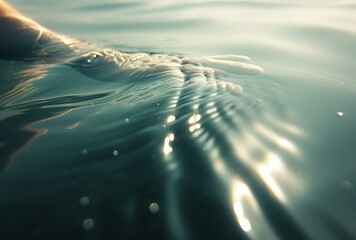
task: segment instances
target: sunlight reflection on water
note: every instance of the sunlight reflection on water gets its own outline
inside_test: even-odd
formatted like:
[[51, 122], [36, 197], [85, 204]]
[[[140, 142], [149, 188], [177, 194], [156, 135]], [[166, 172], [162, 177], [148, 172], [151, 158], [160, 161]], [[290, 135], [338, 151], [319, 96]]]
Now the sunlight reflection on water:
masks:
[[[66, 55], [54, 46], [46, 49], [59, 59], [46, 64], [44, 58], [32, 63], [0, 61], [0, 68], [3, 73], [0, 91], [0, 145], [1, 163], [0, 187], [3, 234], [14, 234], [21, 240], [32, 234], [95, 239], [106, 234], [113, 238], [148, 239], [231, 239], [326, 239], [331, 238], [352, 239], [355, 235], [355, 204], [354, 146], [356, 114], [354, 108], [356, 85], [354, 79], [355, 4], [351, 1], [334, 2], [282, 1], [180, 1], [136, 1], [126, 2], [62, 1], [44, 5], [41, 1], [29, 2], [14, 0], [14, 4], [47, 27], [85, 41], [97, 43], [100, 47], [89, 45], [78, 48], [78, 42], [65, 36], [60, 39], [78, 54], [86, 48], [91, 49], [79, 56], [70, 55], [70, 61], [65, 60]], [[244, 75], [239, 73], [263, 73], [259, 75]]]

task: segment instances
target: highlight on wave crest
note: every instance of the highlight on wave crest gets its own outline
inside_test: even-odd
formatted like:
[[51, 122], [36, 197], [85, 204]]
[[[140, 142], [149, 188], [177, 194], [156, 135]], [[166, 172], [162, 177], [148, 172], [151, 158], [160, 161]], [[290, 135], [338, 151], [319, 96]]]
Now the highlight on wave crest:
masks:
[[[288, 212], [288, 208], [292, 195], [303, 191], [303, 180], [298, 178], [294, 167], [302, 165], [300, 149], [295, 142], [307, 136], [299, 127], [276, 116], [267, 114], [251, 117], [254, 108], [243, 107], [244, 113], [249, 122], [242, 118], [237, 111], [227, 105], [216, 100], [220, 96], [215, 93], [210, 95], [209, 101], [198, 102], [199, 94], [191, 100], [190, 113], [185, 115], [186, 132], [190, 133], [206, 154], [210, 166], [213, 172], [230, 191], [231, 209], [235, 216], [237, 224], [244, 233], [253, 238], [260, 236], [267, 236], [266, 239], [274, 239], [283, 235], [276, 234], [270, 225], [269, 218], [277, 218], [268, 214], [267, 205], [271, 204], [276, 206], [277, 212]], [[298, 231], [298, 226], [293, 217], [286, 213], [285, 220]], [[246, 97], [235, 99], [241, 102], [246, 101]], [[168, 135], [165, 142], [168, 150], [169, 140]], [[300, 236], [303, 236], [303, 231], [300, 231]]]
[[[275, 127], [279, 130], [274, 130], [266, 124], [258, 123], [253, 123], [250, 131], [241, 134], [235, 146], [234, 150], [237, 158], [251, 174], [250, 177], [246, 177], [244, 173], [236, 172], [231, 174], [232, 178], [228, 179], [231, 187], [231, 196], [233, 209], [238, 223], [243, 231], [249, 234], [260, 236], [267, 234], [275, 235], [269, 228], [269, 223], [262, 217], [265, 213], [266, 209], [262, 209], [261, 200], [258, 199], [262, 189], [268, 193], [267, 196], [271, 197], [270, 201], [275, 202], [282, 208], [287, 208], [290, 199], [289, 196], [291, 192], [298, 192], [302, 191], [303, 183], [298, 177], [292, 167], [296, 165], [300, 164], [299, 149], [293, 142], [283, 135], [288, 129], [295, 133], [295, 137], [300, 137], [301, 130], [296, 127], [286, 123], [279, 125], [277, 119]], [[265, 239], [276, 238], [276, 236], [272, 236]], [[267, 202], [266, 198], [262, 201]]]

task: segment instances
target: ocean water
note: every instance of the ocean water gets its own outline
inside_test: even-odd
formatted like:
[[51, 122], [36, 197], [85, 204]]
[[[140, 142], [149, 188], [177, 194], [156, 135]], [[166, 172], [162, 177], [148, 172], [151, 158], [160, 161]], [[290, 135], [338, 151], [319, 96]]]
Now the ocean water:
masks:
[[0, 60], [0, 239], [356, 239], [356, 174], [356, 64], [356, 3], [352, 1], [219, 1], [215, 0], [179, 1], [109, 1], [77, 1], [11, 0], [12, 5], [47, 28], [78, 40], [65, 39], [73, 52], [59, 45], [49, 46], [43, 51], [51, 57], [26, 60]]

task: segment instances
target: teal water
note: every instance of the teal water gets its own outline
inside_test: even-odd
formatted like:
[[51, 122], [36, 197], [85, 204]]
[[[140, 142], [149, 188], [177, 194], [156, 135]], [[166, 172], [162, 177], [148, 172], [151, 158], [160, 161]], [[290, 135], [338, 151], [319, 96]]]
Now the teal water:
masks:
[[[12, 0], [12, 4], [23, 13], [50, 29], [90, 44], [89, 48], [76, 56], [62, 57], [60, 48], [53, 51], [60, 57], [51, 61], [16, 61], [0, 60], [0, 209], [1, 239], [262, 239], [355, 239], [356, 235], [354, 225], [356, 213], [355, 174], [356, 111], [355, 52], [356, 4], [352, 1], [252, 1], [100, 1], [63, 1], [57, 2]], [[261, 74], [250, 75], [222, 64], [208, 64], [215, 72], [200, 69], [203, 55], [247, 55], [252, 63], [265, 69]], [[129, 53], [149, 53], [132, 64], [142, 70], [145, 60], [155, 63], [143, 71], [123, 70], [112, 62], [119, 56], [107, 48]], [[160, 56], [169, 62], [156, 61]], [[172, 64], [176, 57], [181, 65]]]

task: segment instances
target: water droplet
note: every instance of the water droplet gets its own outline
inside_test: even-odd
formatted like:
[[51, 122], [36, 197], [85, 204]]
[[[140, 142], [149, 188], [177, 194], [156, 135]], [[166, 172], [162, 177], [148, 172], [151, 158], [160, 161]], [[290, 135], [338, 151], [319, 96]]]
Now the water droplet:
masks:
[[159, 209], [159, 205], [157, 203], [153, 202], [154, 203], [151, 203], [149, 207], [149, 211], [154, 214], [158, 213]]
[[337, 112], [337, 114], [336, 112], [337, 116], [342, 117], [343, 116], [343, 112]]
[[125, 121], [127, 123], [131, 122], [130, 121], [129, 118], [126, 118]]
[[83, 219], [82, 225], [83, 229], [89, 231], [87, 230], [91, 230], [93, 227], [94, 223], [93, 219], [89, 218], [84, 220]]
[[113, 153], [114, 156], [118, 156], [118, 151], [116, 150], [114, 150]]
[[90, 201], [89, 197], [85, 196], [81, 198], [80, 199], [79, 201], [82, 206], [87, 206], [90, 202]]
[[87, 149], [83, 149], [82, 151], [82, 155], [85, 156], [86, 156], [88, 152]]

